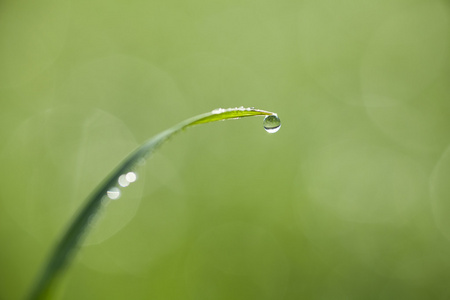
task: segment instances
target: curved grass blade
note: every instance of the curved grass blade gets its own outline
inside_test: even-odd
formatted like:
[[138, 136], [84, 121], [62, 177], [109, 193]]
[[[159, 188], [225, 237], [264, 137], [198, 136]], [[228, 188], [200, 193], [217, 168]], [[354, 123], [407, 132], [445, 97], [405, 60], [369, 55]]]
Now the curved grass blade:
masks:
[[88, 198], [85, 205], [79, 212], [55, 248], [30, 294], [28, 299], [44, 299], [48, 298], [55, 283], [64, 267], [67, 266], [78, 245], [83, 237], [86, 233], [91, 218], [95, 216], [101, 207], [101, 201], [109, 189], [115, 186], [119, 177], [130, 170], [149, 155], [163, 143], [171, 137], [182, 130], [194, 125], [230, 119], [237, 119], [245, 117], [264, 115], [277, 115], [274, 113], [258, 109], [239, 107], [241, 108], [216, 109], [211, 112], [199, 115], [180, 123], [169, 129], [164, 131], [150, 139], [139, 147], [120, 163], [116, 168], [97, 188]]

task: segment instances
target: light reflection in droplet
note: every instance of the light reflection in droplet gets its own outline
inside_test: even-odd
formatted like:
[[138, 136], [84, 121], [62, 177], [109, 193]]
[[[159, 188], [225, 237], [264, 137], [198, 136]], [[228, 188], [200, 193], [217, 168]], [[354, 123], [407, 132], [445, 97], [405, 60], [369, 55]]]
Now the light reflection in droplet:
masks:
[[121, 193], [119, 188], [115, 187], [111, 188], [108, 192], [107, 190], [107, 195], [111, 200], [115, 200], [120, 198]]

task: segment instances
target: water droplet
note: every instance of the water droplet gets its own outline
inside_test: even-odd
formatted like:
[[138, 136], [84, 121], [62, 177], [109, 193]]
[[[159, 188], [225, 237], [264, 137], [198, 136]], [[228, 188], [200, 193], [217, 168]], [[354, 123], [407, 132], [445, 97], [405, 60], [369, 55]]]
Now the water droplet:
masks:
[[132, 183], [136, 181], [137, 179], [137, 174], [133, 172], [128, 172], [125, 176], [127, 181], [130, 183]]
[[130, 183], [129, 179], [128, 181], [125, 174], [122, 174], [118, 179], [118, 181], [119, 185], [123, 187], [127, 187]]
[[269, 115], [264, 118], [263, 125], [265, 130], [269, 133], [273, 133], [277, 132], [280, 128], [281, 126], [281, 122], [280, 118], [276, 115]]
[[94, 225], [95, 219], [95, 215], [90, 215], [88, 218], [87, 225], [91, 227]]
[[109, 205], [110, 201], [109, 197], [105, 196], [103, 197], [102, 197], [101, 201], [101, 205], [106, 207], [107, 206]]
[[107, 191], [107, 195], [111, 200], [115, 200], [120, 198], [121, 193], [119, 188], [115, 187], [111, 188], [111, 189]]
[[222, 108], [217, 108], [219, 109], [215, 109], [210, 113], [215, 114], [220, 114], [226, 111], [226, 110]]

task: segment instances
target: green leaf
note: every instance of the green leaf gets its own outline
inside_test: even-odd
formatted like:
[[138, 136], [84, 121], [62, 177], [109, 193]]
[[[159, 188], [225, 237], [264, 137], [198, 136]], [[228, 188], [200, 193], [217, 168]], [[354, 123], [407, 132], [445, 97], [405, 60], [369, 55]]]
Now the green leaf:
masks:
[[239, 107], [241, 108], [216, 109], [211, 112], [199, 115], [180, 123], [169, 129], [164, 131], [150, 139], [139, 147], [120, 163], [116, 168], [97, 188], [88, 198], [85, 205], [79, 212], [55, 248], [47, 263], [46, 263], [29, 296], [29, 299], [45, 299], [49, 297], [61, 272], [69, 263], [82, 239], [87, 233], [89, 222], [98, 212], [101, 206], [102, 199], [106, 194], [109, 189], [117, 185], [118, 178], [123, 174], [130, 171], [141, 161], [146, 158], [162, 144], [171, 137], [182, 130], [194, 125], [224, 120], [231, 119], [237, 119], [245, 117], [265, 115], [277, 115], [274, 113], [258, 109]]

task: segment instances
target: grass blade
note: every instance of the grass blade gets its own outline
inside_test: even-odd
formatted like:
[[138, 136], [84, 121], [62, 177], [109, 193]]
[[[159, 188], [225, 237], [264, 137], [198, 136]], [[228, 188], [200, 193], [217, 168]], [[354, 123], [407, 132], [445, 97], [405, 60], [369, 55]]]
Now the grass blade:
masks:
[[194, 125], [230, 119], [237, 119], [245, 117], [265, 115], [277, 115], [274, 113], [257, 109], [239, 107], [241, 108], [217, 109], [211, 112], [199, 115], [180, 123], [169, 129], [164, 131], [150, 139], [139, 147], [120, 163], [116, 168], [97, 188], [88, 198], [85, 205], [79, 212], [57, 245], [42, 271], [29, 295], [28, 299], [46, 299], [50, 294], [62, 270], [69, 264], [70, 260], [81, 240], [87, 232], [88, 226], [92, 217], [96, 215], [101, 206], [101, 201], [109, 189], [117, 185], [117, 181], [119, 177], [129, 171], [142, 160], [146, 158], [163, 143], [171, 137], [182, 130]]

